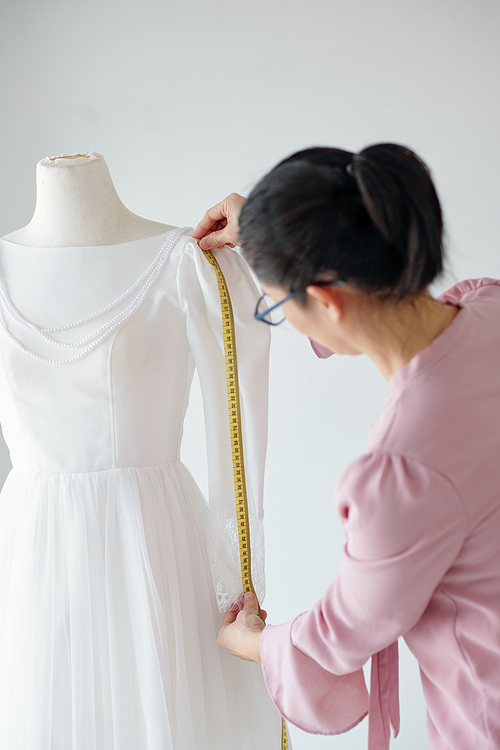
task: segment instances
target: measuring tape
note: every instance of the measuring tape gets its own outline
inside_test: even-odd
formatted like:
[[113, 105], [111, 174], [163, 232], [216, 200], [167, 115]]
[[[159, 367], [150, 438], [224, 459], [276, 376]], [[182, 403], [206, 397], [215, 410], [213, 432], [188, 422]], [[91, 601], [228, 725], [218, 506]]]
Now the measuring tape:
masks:
[[[239, 543], [241, 572], [243, 587], [243, 592], [251, 592], [255, 594], [251, 573], [251, 554], [249, 517], [246, 487], [242, 438], [240, 400], [238, 377], [236, 345], [234, 320], [231, 302], [225, 278], [215, 257], [211, 251], [203, 251], [205, 256], [214, 269], [217, 277], [221, 306], [228, 404], [232, 459]], [[289, 746], [285, 720], [282, 718], [281, 750], [288, 750]], [[263, 615], [259, 604], [258, 615], [264, 621]]]

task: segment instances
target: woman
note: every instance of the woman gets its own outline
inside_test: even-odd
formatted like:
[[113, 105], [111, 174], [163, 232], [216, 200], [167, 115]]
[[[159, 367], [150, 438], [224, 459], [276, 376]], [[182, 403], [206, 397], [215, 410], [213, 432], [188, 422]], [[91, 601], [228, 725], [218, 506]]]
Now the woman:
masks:
[[389, 746], [389, 722], [398, 730], [397, 675], [397, 639], [403, 635], [419, 662], [428, 712], [429, 741], [432, 749], [483, 750], [500, 747], [500, 282], [489, 279], [463, 281], [435, 300], [427, 288], [443, 269], [441, 208], [427, 167], [409, 148], [382, 143], [357, 153], [322, 147], [299, 152], [279, 164], [257, 184], [247, 200], [234, 195], [208, 212], [195, 232], [202, 248], [238, 242], [276, 311], [257, 310], [256, 316], [265, 320], [281, 311], [296, 328], [332, 352], [369, 355], [392, 387], [371, 433], [367, 452], [347, 467], [336, 485], [336, 503], [347, 539], [340, 571], [322, 598], [309, 610], [283, 626], [265, 626], [256, 615], [256, 599], [247, 594], [243, 611], [226, 613], [218, 642], [240, 658], [261, 662], [269, 692], [284, 716], [307, 731], [330, 734], [349, 729], [365, 715], [368, 705], [361, 667], [372, 656], [369, 744], [372, 749]]

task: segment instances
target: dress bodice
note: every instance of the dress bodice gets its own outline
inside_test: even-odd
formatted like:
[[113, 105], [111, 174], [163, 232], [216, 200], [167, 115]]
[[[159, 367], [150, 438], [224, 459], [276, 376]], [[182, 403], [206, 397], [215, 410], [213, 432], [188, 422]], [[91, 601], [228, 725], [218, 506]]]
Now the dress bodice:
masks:
[[[116, 467], [160, 465], [178, 460], [182, 427], [194, 366], [193, 357], [186, 333], [186, 318], [179, 299], [177, 272], [181, 256], [189, 238], [184, 236], [177, 245], [143, 303], [125, 323], [80, 359], [64, 364], [55, 364], [30, 356], [1, 331], [0, 420], [14, 467], [57, 473], [97, 471]], [[1, 240], [0, 274], [12, 303], [24, 317], [42, 327], [60, 327], [88, 316], [107, 305], [128, 289], [155, 257], [164, 240], [163, 236], [106, 247], [68, 248], [30, 248]], [[85, 347], [68, 348], [55, 345], [19, 325], [2, 308], [3, 320], [9, 331], [31, 351], [47, 359], [63, 359], [75, 356]], [[68, 342], [86, 339], [115, 316], [130, 300], [125, 299], [121, 304], [71, 330], [49, 333], [52, 338]]]
[[[184, 420], [194, 368], [198, 367], [203, 397], [212, 488], [216, 505], [232, 484], [232, 474], [220, 303], [215, 272], [188, 233], [174, 230], [163, 235], [111, 246], [66, 248], [32, 248], [0, 239], [0, 279], [14, 310], [54, 338], [66, 342], [85, 341], [120, 315], [137, 293], [134, 283], [153, 262], [173, 232], [175, 241], [159, 274], [137, 310], [83, 357], [61, 365], [46, 360], [70, 360], [89, 345], [74, 349], [57, 346], [22, 325], [0, 303], [1, 321], [5, 329], [0, 331], [0, 421], [14, 468], [55, 473], [89, 472], [131, 466], [153, 466], [178, 461]], [[243, 427], [251, 495], [259, 508], [266, 447], [268, 330], [252, 318], [258, 292], [247, 268], [237, 253], [226, 248], [216, 252], [232, 296], [237, 341]], [[132, 287], [132, 292], [113, 307], [108, 306]], [[86, 322], [65, 330], [54, 330], [82, 320]], [[99, 317], [91, 317], [98, 310], [105, 310]]]

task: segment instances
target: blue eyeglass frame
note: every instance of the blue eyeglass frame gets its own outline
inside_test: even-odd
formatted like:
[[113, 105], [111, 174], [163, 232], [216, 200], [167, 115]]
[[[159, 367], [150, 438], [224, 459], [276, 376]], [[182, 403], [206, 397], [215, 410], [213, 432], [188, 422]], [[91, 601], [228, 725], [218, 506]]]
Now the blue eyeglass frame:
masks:
[[[298, 295], [302, 290], [297, 290], [292, 292], [283, 299], [261, 313], [258, 312], [259, 307], [266, 294], [262, 294], [257, 303], [254, 314], [254, 318], [269, 325], [274, 326], [281, 325], [285, 320], [285, 316], [282, 321], [274, 322], [264, 317], [271, 313], [287, 301]], [[335, 280], [311, 282], [308, 286], [327, 286], [331, 285], [342, 286], [348, 283], [343, 279], [337, 279]]]

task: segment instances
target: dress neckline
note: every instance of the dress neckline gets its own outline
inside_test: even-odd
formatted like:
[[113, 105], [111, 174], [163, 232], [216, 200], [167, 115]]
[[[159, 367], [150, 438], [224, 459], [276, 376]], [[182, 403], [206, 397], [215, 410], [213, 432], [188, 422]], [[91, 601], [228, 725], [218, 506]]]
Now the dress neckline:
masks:
[[86, 250], [115, 248], [132, 245], [149, 241], [159, 240], [174, 231], [178, 230], [180, 227], [172, 227], [172, 228], [160, 234], [123, 242], [104, 245], [86, 245], [48, 246], [43, 246], [29, 245], [17, 243], [4, 237], [0, 237], [0, 242], [22, 250], [52, 251], [75, 250]]
[[[123, 326], [143, 303], [163, 269], [181, 236], [191, 229], [185, 228], [175, 228], [153, 238], [155, 243], [164, 240], [159, 251], [153, 260], [132, 285], [111, 302], [102, 307], [98, 310], [70, 323], [48, 327], [41, 327], [22, 315], [13, 303], [4, 284], [0, 278], [0, 327], [8, 338], [23, 352], [40, 361], [52, 364], [68, 364], [74, 362], [89, 353], [114, 331]], [[4, 318], [4, 309], [16, 323], [48, 342], [57, 346], [73, 348], [79, 350], [74, 356], [56, 359], [41, 356], [24, 345], [8, 328]], [[111, 312], [123, 302], [124, 305], [133, 292], [134, 296], [124, 308], [91, 333], [85, 336], [81, 340], [68, 342], [55, 338], [50, 334], [78, 328], [91, 321]], [[131, 241], [132, 245], [138, 242], [144, 243], [145, 239]], [[116, 246], [92, 246], [98, 249]], [[29, 246], [20, 246], [32, 250], [40, 250]], [[51, 248], [59, 250], [66, 250], [69, 248]], [[78, 250], [86, 251], [81, 246]], [[13, 246], [17, 243], [8, 243]]]

